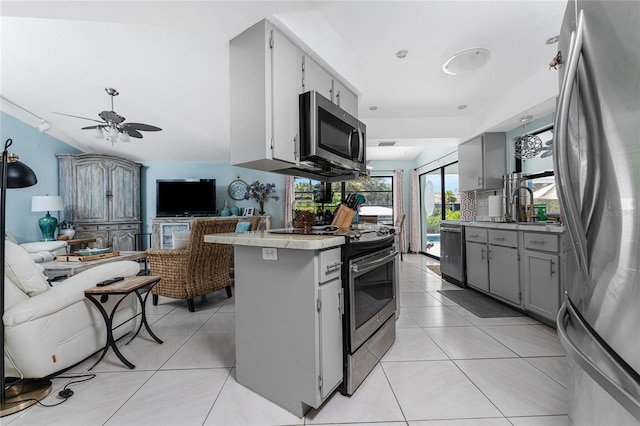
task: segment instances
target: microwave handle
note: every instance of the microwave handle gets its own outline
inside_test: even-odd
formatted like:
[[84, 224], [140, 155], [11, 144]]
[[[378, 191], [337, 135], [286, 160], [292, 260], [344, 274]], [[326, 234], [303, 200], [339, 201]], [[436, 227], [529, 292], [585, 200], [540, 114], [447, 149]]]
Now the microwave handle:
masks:
[[363, 152], [365, 147], [364, 146], [364, 136], [362, 132], [358, 126], [357, 130], [358, 136], [358, 153], [357, 160], [359, 161], [364, 158]]

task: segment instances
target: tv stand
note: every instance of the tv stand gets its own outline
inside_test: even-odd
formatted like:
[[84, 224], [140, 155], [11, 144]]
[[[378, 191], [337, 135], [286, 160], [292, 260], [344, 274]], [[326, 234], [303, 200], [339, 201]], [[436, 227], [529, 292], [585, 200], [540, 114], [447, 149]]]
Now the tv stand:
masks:
[[[156, 217], [152, 219], [152, 225], [151, 248], [158, 248], [169, 249], [173, 248], [173, 241], [172, 232], [189, 231], [193, 221], [204, 217], [214, 219], [225, 219], [231, 217], [238, 217], [239, 221], [248, 220], [249, 217], [237, 216], [222, 217], [218, 215], [214, 216], [203, 215], [201, 216], [186, 216]], [[264, 229], [271, 229], [271, 216], [263, 216]]]

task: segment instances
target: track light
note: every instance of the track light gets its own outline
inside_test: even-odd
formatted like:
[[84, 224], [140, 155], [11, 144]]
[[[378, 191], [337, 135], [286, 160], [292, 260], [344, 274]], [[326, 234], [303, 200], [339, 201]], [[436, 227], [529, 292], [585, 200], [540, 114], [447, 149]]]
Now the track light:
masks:
[[31, 115], [41, 120], [41, 123], [37, 126], [36, 127], [41, 133], [45, 133], [52, 128], [51, 123], [50, 123], [37, 115], [26, 109], [18, 105], [12, 101], [1, 95], [0, 94], [0, 99]]
[[37, 127], [37, 128], [41, 133], [45, 133], [49, 130], [51, 129], [51, 124], [45, 120], [43, 119], [42, 119], [40, 124]]

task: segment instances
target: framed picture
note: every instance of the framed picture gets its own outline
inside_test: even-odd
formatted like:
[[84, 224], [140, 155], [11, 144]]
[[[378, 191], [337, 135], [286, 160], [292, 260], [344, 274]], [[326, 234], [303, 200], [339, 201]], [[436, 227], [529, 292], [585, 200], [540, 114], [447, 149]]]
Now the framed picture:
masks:
[[253, 216], [254, 214], [254, 207], [247, 207], [243, 209], [243, 216]]

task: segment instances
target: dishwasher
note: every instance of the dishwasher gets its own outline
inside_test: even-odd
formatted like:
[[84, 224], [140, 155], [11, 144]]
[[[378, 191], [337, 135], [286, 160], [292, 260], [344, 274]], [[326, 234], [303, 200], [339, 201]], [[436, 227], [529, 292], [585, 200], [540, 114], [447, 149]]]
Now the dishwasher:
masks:
[[460, 224], [442, 223], [440, 229], [440, 238], [441, 242], [440, 257], [440, 266], [442, 278], [454, 284], [465, 287], [465, 249], [464, 226]]

